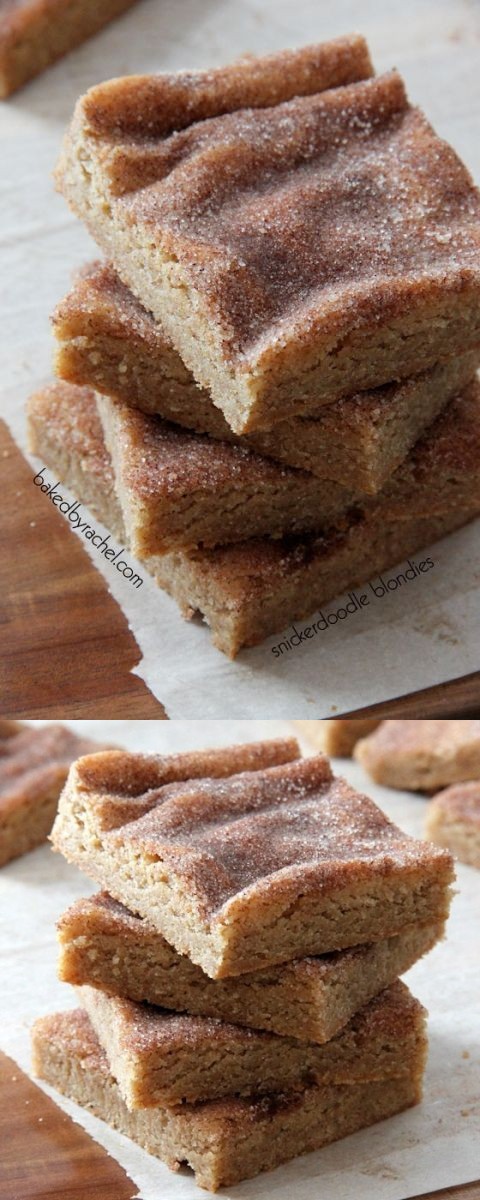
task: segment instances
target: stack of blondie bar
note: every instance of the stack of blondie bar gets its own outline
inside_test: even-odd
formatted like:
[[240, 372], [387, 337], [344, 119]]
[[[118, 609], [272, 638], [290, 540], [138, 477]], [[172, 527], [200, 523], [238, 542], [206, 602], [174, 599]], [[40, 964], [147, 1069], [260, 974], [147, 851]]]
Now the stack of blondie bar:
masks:
[[206, 72], [120, 78], [92, 88], [78, 103], [57, 174], [59, 188], [107, 257], [85, 268], [54, 315], [59, 381], [30, 401], [31, 446], [132, 550], [187, 614], [200, 612], [211, 627], [215, 644], [229, 656], [317, 610], [322, 604], [470, 520], [480, 507], [480, 390], [475, 378], [480, 342], [480, 198], [465, 167], [410, 102], [397, 72], [375, 77], [363, 38], [351, 37]]
[[175, 1168], [189, 1164], [199, 1185], [215, 1191], [409, 1108], [420, 1100], [426, 1045], [424, 1009], [397, 978], [441, 937], [448, 906], [453, 863], [449, 853], [406, 836], [367, 798], [333, 775], [325, 755], [302, 759], [295, 739], [159, 757], [105, 751], [79, 760], [70, 770], [52, 837], [54, 847], [107, 890], [77, 903], [63, 915], [59, 925], [61, 978], [77, 986], [81, 1009], [37, 1020], [33, 1033], [35, 1072]]

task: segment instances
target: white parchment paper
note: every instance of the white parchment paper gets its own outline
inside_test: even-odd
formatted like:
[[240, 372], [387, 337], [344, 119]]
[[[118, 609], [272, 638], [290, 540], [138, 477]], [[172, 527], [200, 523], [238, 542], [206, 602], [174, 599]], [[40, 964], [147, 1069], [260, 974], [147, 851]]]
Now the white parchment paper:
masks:
[[[451, 1185], [469, 1182], [480, 1177], [479, 1028], [479, 957], [480, 873], [458, 864], [457, 888], [446, 940], [406, 975], [408, 985], [429, 1011], [430, 1050], [423, 1105], [258, 1178], [221, 1192], [238, 1200], [292, 1200], [318, 1200], [319, 1196], [343, 1200], [400, 1200]], [[55, 978], [56, 951], [54, 923], [68, 904], [94, 890], [86, 878], [45, 847], [5, 867], [0, 874], [0, 1046], [25, 1069], [29, 1069], [29, 1026], [39, 1014], [76, 1006], [73, 991]], [[134, 748], [162, 752], [289, 733], [287, 722], [175, 721], [170, 723], [131, 721], [67, 722], [77, 730]], [[188, 1170], [175, 1175], [134, 1144], [47, 1088], [56, 1101], [119, 1161], [138, 1186], [141, 1200], [199, 1200], [205, 1193], [196, 1187]], [[421, 836], [426, 800], [374, 786], [356, 764], [341, 760], [335, 769], [373, 797], [406, 832]]]
[[[51, 177], [61, 138], [78, 95], [97, 81], [117, 74], [216, 65], [245, 52], [260, 52], [334, 36], [360, 26], [368, 37], [378, 71], [397, 65], [405, 76], [412, 98], [423, 105], [439, 132], [448, 138], [480, 180], [480, 74], [478, 70], [479, 6], [464, 0], [408, 0], [399, 6], [390, 0], [364, 0], [360, 10], [354, 0], [338, 0], [334, 6], [310, 0], [198, 0], [144, 0], [135, 9], [0, 108], [0, 223], [2, 251], [0, 314], [2, 337], [2, 410], [20, 446], [25, 449], [24, 398], [50, 376], [51, 349], [48, 316], [69, 285], [71, 271], [99, 253], [82, 227], [69, 213], [63, 200], [53, 192]], [[227, 711], [244, 718], [267, 712], [271, 717], [329, 716], [468, 673], [478, 665], [478, 602], [476, 598], [479, 522], [439, 543], [432, 553], [435, 569], [379, 600], [277, 659], [271, 648], [283, 639], [280, 633], [231, 663], [212, 647], [208, 632], [200, 622], [184, 623], [175, 604], [144, 574], [144, 585], [137, 591], [84, 539], [83, 543], [126, 616], [139, 646], [138, 672], [173, 717], [220, 717]], [[41, 498], [32, 486], [32, 517]], [[338, 610], [340, 599], [324, 607], [327, 613]], [[3, 496], [2, 504], [14, 503], [14, 497]]]

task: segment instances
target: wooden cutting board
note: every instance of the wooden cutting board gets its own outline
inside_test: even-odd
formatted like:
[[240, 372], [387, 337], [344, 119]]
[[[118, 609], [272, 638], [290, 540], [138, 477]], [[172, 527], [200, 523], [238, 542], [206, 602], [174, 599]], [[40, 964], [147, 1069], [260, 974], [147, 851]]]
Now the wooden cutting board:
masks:
[[[45, 1095], [16, 1065], [12, 1060], [0, 1052], [0, 1200], [87, 1200], [133, 1200], [139, 1191], [114, 1159]], [[424, 1195], [424, 1200], [480, 1200], [480, 1184], [475, 1183]]]
[[[131, 670], [141, 655], [124, 616], [75, 534], [52, 504], [32, 484], [32, 470], [16, 446], [4, 423], [0, 421], [0, 457], [4, 497], [8, 497], [0, 524], [0, 581], [2, 640], [0, 715], [15, 718], [166, 718], [165, 710], [144, 684]], [[480, 671], [472, 675], [345, 715], [447, 717], [480, 715]], [[268, 713], [251, 714], [268, 717]]]
[[138, 1194], [138, 1189], [115, 1160], [78, 1125], [74, 1122], [22, 1072], [10, 1058], [0, 1052], [0, 1200], [82, 1200], [130, 1200]]
[[109, 592], [101, 574], [95, 570], [82, 544], [47, 498], [33, 487], [31, 468], [14, 443], [5, 424], [0, 421], [0, 457], [4, 502], [0, 530], [0, 582], [2, 639], [0, 703], [2, 716], [40, 718], [165, 718], [164, 710], [139, 677], [130, 673], [133, 666], [138, 662], [141, 654], [121, 610]]

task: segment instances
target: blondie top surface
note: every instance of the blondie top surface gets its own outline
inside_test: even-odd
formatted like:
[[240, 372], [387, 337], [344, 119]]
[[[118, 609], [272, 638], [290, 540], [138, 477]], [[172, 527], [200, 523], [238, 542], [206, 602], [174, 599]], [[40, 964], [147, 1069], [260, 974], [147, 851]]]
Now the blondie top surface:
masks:
[[69, 765], [78, 758], [105, 748], [91, 739], [79, 737], [64, 726], [51, 724], [40, 728], [27, 726], [3, 735], [0, 729], [0, 810], [20, 806], [38, 791], [39, 801], [44, 788], [50, 789], [57, 774], [59, 790], [67, 774]]
[[220, 780], [204, 780], [186, 787], [178, 785], [142, 817], [111, 833], [112, 853], [117, 845], [128, 845], [162, 862], [191, 889], [204, 916], [211, 919], [222, 911], [226, 918], [240, 893], [249, 893], [261, 908], [262, 898], [305, 892], [330, 889], [377, 875], [387, 877], [398, 872], [449, 867], [448, 859], [432, 857], [431, 850], [399, 830], [369, 798], [356, 792], [344, 779], [334, 777], [326, 757], [318, 756]]
[[358, 35], [348, 35], [323, 44], [316, 44], [293, 50], [285, 50], [259, 58], [249, 56], [222, 67], [206, 71], [182, 71], [172, 74], [121, 77], [93, 87], [84, 98], [86, 118], [97, 136], [115, 137], [121, 143], [124, 138], [141, 141], [162, 141], [203, 121], [248, 109], [267, 109], [300, 96], [307, 96], [372, 76], [373, 71], [368, 48], [364, 38]]
[[395, 937], [316, 957], [309, 957], [230, 979], [213, 981], [185, 956], [179, 955], [148, 921], [136, 916], [105, 892], [92, 897], [78, 901], [63, 914], [57, 925], [60, 946], [58, 974], [63, 981], [78, 985], [87, 984], [113, 995], [178, 1011], [213, 1017], [250, 1028], [268, 1030], [279, 1035], [319, 1044], [329, 1041], [360, 1008], [407, 970], [443, 936], [442, 923], [413, 926]]
[[352, 1086], [308, 1087], [303, 1091], [253, 1099], [227, 1098], [174, 1109], [160, 1108], [129, 1113], [87, 1016], [81, 1009], [39, 1018], [32, 1029], [33, 1072], [165, 1161], [174, 1170], [185, 1164], [194, 1169], [196, 1184], [211, 1191], [258, 1174], [309, 1150], [317, 1149], [364, 1126], [383, 1119], [419, 1102], [421, 1098], [421, 1076], [415, 1072], [401, 1079]]
[[[444, 354], [478, 343], [480, 200], [469, 175], [453, 151], [436, 136], [421, 113], [409, 105], [401, 79], [395, 72], [305, 95], [291, 72], [289, 55], [279, 54], [275, 60], [294, 96], [266, 107], [251, 107], [251, 97], [223, 101], [207, 120], [199, 119], [194, 80], [190, 110], [181, 129], [186, 79], [116, 80], [92, 89], [78, 104], [58, 175], [60, 187], [136, 293], [162, 322], [199, 383], [208, 388], [235, 432], [271, 427], [294, 411], [306, 411], [353, 391], [356, 387], [382, 383], [412, 373], [411, 349], [397, 344], [420, 323], [426, 334], [416, 349], [419, 371]], [[178, 86], [179, 110], [173, 123], [158, 102], [163, 89], [172, 96]], [[474, 299], [474, 308], [452, 347], [449, 326]], [[368, 344], [368, 336], [380, 337], [383, 330], [393, 348], [387, 355]], [[151, 89], [155, 110], [137, 124], [143, 96]], [[331, 356], [351, 343], [348, 360], [334, 371]], [[446, 321], [442, 351], [436, 322], [441, 312]], [[319, 55], [332, 56], [332, 43], [313, 50]], [[249, 68], [261, 77], [263, 59]]]
[[426, 1052], [425, 1011], [404, 985], [397, 981], [364, 1007], [338, 1035], [322, 1046], [262, 1031], [248, 1029], [212, 1018], [173, 1013], [105, 995], [97, 989], [88, 986], [77, 989], [81, 1004], [86, 1010], [107, 1056], [111, 1070], [130, 1109], [211, 1099], [232, 1095], [258, 1095], [304, 1087], [309, 1084], [349, 1084], [378, 1079], [397, 1078], [423, 1068]]
[[[94, 394], [89, 388], [76, 388], [74, 393], [71, 387], [60, 380], [55, 380], [29, 397], [27, 413], [35, 422], [37, 428], [41, 428], [46, 439], [46, 446], [51, 444], [66, 452], [67, 462], [77, 464], [91, 483], [103, 488], [105, 494], [114, 489], [114, 475], [110, 456], [105, 445], [101, 423], [97, 412]], [[69, 480], [61, 479], [65, 484]]]
[[368, 392], [358, 392], [323, 409], [309, 417], [294, 417], [278, 424], [273, 432], [263, 431], [237, 438], [207, 392], [199, 388], [161, 326], [120, 279], [111, 264], [94, 262], [78, 273], [72, 289], [57, 308], [51, 322], [60, 346], [56, 358], [56, 373], [71, 383], [85, 386], [210, 437], [239, 444], [286, 463], [361, 492], [377, 492], [427, 426], [431, 424], [448, 401], [470, 381], [478, 364], [477, 350], [457, 355], [410, 379]]
[[480, 720], [385, 720], [369, 738], [361, 740], [356, 747], [354, 754], [374, 779], [389, 786], [410, 790], [431, 791], [454, 782], [478, 778], [480, 774]]
[[284, 764], [300, 758], [300, 748], [295, 737], [230, 746], [225, 748], [188, 751], [171, 755], [158, 755], [134, 754], [121, 751], [108, 751], [94, 757], [88, 755], [77, 763], [77, 768], [71, 781], [82, 803], [91, 809], [94, 822], [102, 831], [111, 830], [136, 820], [163, 802], [173, 786], [207, 778], [211, 782], [243, 772], [257, 772], [276, 764]]

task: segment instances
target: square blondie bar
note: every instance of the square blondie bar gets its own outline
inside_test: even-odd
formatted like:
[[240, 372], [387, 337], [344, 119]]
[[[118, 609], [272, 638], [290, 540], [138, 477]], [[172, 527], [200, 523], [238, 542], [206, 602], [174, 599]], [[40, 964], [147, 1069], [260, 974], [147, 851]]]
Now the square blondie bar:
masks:
[[86, 1014], [81, 1010], [44, 1017], [36, 1021], [32, 1031], [33, 1067], [35, 1075], [89, 1110], [176, 1170], [183, 1165], [191, 1166], [198, 1186], [214, 1191], [271, 1169], [299, 1155], [319, 1148], [421, 1102], [422, 1076], [415, 1070], [399, 1079], [351, 1085], [310, 1086], [299, 1092], [252, 1099], [231, 1098], [174, 1108], [156, 1108], [129, 1112], [125, 1104]]
[[429, 793], [452, 783], [480, 779], [480, 720], [385, 720], [374, 733], [357, 744], [354, 755], [374, 780], [389, 787]]
[[[372, 802], [332, 775], [328, 761], [323, 755], [219, 779], [194, 779], [139, 797], [139, 806], [150, 806], [136, 821], [131, 814], [105, 829], [102, 813], [110, 810], [118, 771], [110, 755], [106, 770], [96, 758], [81, 759], [69, 773], [51, 838], [54, 848], [87, 873], [119, 901], [148, 920], [181, 954], [185, 954], [213, 979], [235, 976], [308, 955], [320, 954], [395, 935], [415, 923], [443, 922], [448, 912], [450, 885], [453, 877], [452, 856], [402, 834]], [[137, 757], [123, 756], [125, 786], [132, 787], [137, 777]]]
[[401, 1077], [415, 1071], [422, 1074], [426, 1056], [425, 1011], [405, 985], [397, 981], [357, 1013], [337, 1036], [322, 1046], [262, 1031], [248, 1029], [210, 1018], [173, 1013], [109, 996], [91, 987], [78, 988], [79, 998], [106, 1054], [110, 1070], [118, 1084], [122, 1097], [130, 1110], [218, 1099], [231, 1095], [262, 1095], [299, 1090], [310, 1084], [355, 1084]]
[[395, 72], [373, 79], [363, 39], [351, 38], [202, 73], [113, 80], [90, 90], [78, 103], [57, 174], [58, 186], [128, 285], [161, 324], [197, 382], [206, 388], [236, 434], [271, 428], [298, 413], [308, 413], [351, 393], [417, 374], [444, 358], [479, 345], [480, 339], [480, 198], [468, 173], [452, 149], [439, 139], [420, 111], [410, 106], [401, 77]]
[[480, 349], [453, 356], [415, 377], [368, 392], [360, 392], [320, 409], [318, 413], [279, 422], [272, 432], [263, 431], [237, 438], [207, 392], [198, 387], [162, 328], [120, 279], [111, 264], [92, 263], [77, 275], [73, 288], [57, 308], [52, 320], [57, 343], [55, 373], [67, 382], [86, 387], [190, 429], [224, 441], [238, 442], [264, 455], [362, 493], [377, 493], [405, 458], [414, 444], [447, 404], [472, 379], [480, 358]]
[[443, 924], [416, 925], [395, 937], [314, 958], [296, 959], [289, 963], [229, 979], [211, 981], [187, 956], [179, 955], [148, 921], [133, 914], [105, 892], [77, 902], [63, 914], [57, 926], [60, 946], [58, 974], [63, 981], [76, 985], [89, 985], [109, 994], [177, 1011], [218, 1018], [240, 1025], [320, 1044], [328, 1041], [345, 1026], [355, 1012], [406, 971], [443, 936]]
[[111, 21], [132, 7], [138, 0], [104, 0], [99, 4], [97, 0], [13, 0], [2, 0], [0, 8], [0, 98], [5, 98], [91, 36], [98, 32]]
[[[255, 539], [210, 550], [178, 551], [144, 560], [144, 565], [154, 576], [157, 583], [175, 599], [186, 619], [199, 612], [211, 629], [215, 646], [233, 659], [242, 647], [254, 645], [297, 620], [307, 617], [344, 590], [357, 586], [474, 518], [479, 508], [471, 505], [464, 510], [455, 510], [441, 516], [386, 520], [385, 513], [353, 513], [333, 527], [318, 534], [282, 539]], [[116, 496], [111, 459], [107, 452], [93, 394], [89, 389], [77, 389], [59, 382], [30, 397], [28, 408], [30, 450], [41, 457], [124, 545], [126, 537], [121, 510]], [[289, 646], [283, 640], [273, 651], [278, 658]], [[305, 637], [314, 637], [314, 621], [306, 630]]]
[[446, 408], [376, 497], [366, 497], [308, 473], [283, 466], [246, 449], [186, 431], [106, 397], [96, 396], [106, 443], [112, 461], [116, 492], [121, 505], [128, 541], [134, 553], [143, 558], [177, 549], [206, 548], [263, 536], [276, 537], [327, 528], [351, 510], [381, 507], [385, 519], [408, 519], [409, 515], [430, 516], [477, 503], [480, 509], [480, 383], [476, 380]]
[[[176, 550], [188, 550], [199, 546], [208, 547], [242, 541], [252, 537], [275, 537], [313, 530], [330, 523], [357, 498], [338, 485], [263, 457], [245, 447], [209, 438], [167, 423], [156, 416], [145, 414], [123, 403], [97, 394], [96, 398], [107, 449], [112, 461], [116, 491], [121, 507], [128, 541], [134, 553], [142, 559]], [[480, 476], [480, 440], [479, 436], [479, 480]]]
[[80, 756], [105, 749], [105, 746], [93, 740], [79, 737], [62, 725], [52, 724], [37, 728], [10, 721], [1, 721], [0, 726], [0, 866], [26, 853], [46, 841], [54, 820], [59, 796], [66, 779], [70, 764]]

